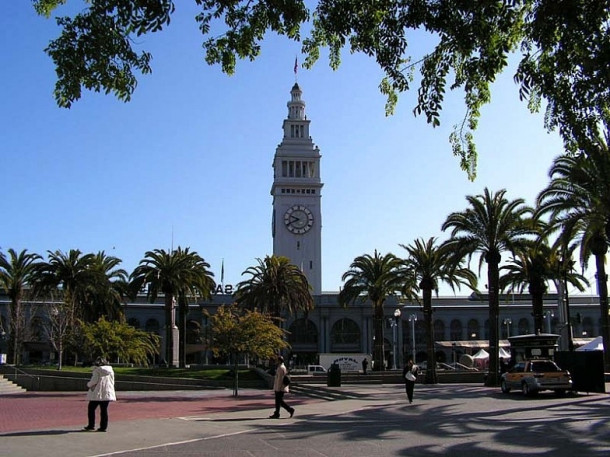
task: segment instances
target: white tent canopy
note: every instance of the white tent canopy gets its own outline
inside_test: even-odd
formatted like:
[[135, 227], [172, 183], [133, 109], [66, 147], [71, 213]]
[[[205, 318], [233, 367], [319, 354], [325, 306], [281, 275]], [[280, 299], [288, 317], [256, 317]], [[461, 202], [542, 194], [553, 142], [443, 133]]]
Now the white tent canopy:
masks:
[[472, 356], [475, 359], [488, 359], [489, 357], [489, 353], [483, 349], [480, 349], [477, 353]]
[[[483, 349], [482, 349], [472, 356], [475, 359], [488, 359], [489, 357], [489, 353]], [[510, 359], [511, 357], [510, 353], [503, 348], [499, 348], [499, 357], [501, 358]]]
[[590, 342], [584, 345], [577, 348], [576, 351], [594, 351], [598, 350], [603, 351], [603, 336], [599, 336], [595, 338]]

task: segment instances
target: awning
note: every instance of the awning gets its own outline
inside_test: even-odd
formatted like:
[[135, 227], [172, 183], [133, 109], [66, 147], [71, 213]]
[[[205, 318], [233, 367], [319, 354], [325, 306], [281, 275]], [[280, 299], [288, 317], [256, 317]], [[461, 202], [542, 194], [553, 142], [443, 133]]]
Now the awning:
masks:
[[[458, 340], [456, 341], [436, 341], [434, 344], [443, 348], [453, 348], [454, 346], [461, 349], [466, 348], [476, 349], [489, 348], [489, 340]], [[499, 340], [499, 347], [510, 347], [508, 340]]]

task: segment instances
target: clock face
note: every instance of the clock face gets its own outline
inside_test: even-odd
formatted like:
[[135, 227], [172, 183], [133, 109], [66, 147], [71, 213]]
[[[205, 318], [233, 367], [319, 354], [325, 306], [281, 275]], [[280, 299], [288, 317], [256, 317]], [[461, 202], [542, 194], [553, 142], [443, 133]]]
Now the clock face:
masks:
[[294, 205], [286, 211], [284, 218], [284, 222], [287, 229], [294, 234], [303, 234], [307, 232], [312, 228], [314, 220], [313, 215], [309, 209], [302, 205]]

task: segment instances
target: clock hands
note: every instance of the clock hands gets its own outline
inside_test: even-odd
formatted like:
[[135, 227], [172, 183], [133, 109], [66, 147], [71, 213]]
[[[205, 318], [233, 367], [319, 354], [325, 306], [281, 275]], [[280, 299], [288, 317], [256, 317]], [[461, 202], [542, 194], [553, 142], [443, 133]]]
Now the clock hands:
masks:
[[310, 211], [305, 207], [301, 205], [295, 205], [288, 209], [284, 216], [284, 222], [288, 230], [296, 234], [305, 234], [313, 225], [313, 217]]

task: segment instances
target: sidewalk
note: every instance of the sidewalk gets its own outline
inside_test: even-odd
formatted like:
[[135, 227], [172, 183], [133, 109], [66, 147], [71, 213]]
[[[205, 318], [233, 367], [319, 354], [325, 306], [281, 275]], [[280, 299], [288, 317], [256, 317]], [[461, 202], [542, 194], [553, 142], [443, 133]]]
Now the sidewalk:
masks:
[[[117, 400], [109, 405], [109, 429], [121, 422], [144, 419], [161, 419], [177, 417], [203, 415], [232, 411], [268, 410], [271, 415], [274, 400], [272, 391], [265, 390], [240, 389], [238, 398], [232, 396], [232, 389], [206, 391], [147, 391], [117, 392]], [[61, 427], [70, 427], [78, 430], [87, 424], [87, 402], [85, 393], [43, 392], [30, 392], [30, 393], [0, 396], [0, 435], [10, 432], [40, 430]], [[289, 394], [286, 399], [297, 406], [314, 400], [304, 397], [297, 397]]]
[[[143, 450], [171, 443], [187, 443], [244, 433], [254, 426], [272, 426], [293, 425], [297, 421], [320, 414], [329, 415], [338, 414], [346, 409], [360, 408], [356, 396], [364, 397], [367, 390], [372, 398], [385, 398], [382, 386], [367, 386], [354, 393], [351, 388], [337, 388], [338, 392], [352, 394], [352, 400], [330, 401], [310, 398], [291, 393], [286, 395], [286, 401], [297, 410], [292, 420], [282, 409], [280, 420], [268, 419], [274, 408], [274, 396], [270, 390], [242, 389], [237, 398], [232, 396], [232, 390], [196, 391], [183, 391], [117, 392], [118, 400], [109, 406], [109, 425], [107, 433], [85, 432], [81, 430], [86, 423], [87, 401], [83, 393], [64, 393], [42, 392], [0, 396], [0, 457], [53, 457], [119, 455], [127, 449]], [[385, 389], [394, 390], [401, 387], [389, 386]]]
[[[414, 405], [406, 403], [403, 385], [345, 385], [334, 390], [345, 399], [334, 401], [319, 400], [291, 393], [285, 400], [297, 410], [292, 420], [284, 410], [280, 420], [268, 419], [273, 409], [273, 393], [268, 390], [240, 390], [240, 397], [234, 398], [231, 390], [209, 391], [118, 392], [118, 401], [111, 404], [109, 410], [110, 421], [108, 433], [80, 432], [86, 421], [87, 402], [83, 393], [30, 393], [0, 397], [0, 456], [5, 457], [83, 457], [120, 456], [129, 457], [214, 455], [218, 457], [233, 457], [237, 455], [265, 455], [269, 457], [318, 455], [335, 451], [358, 457], [369, 456], [381, 446], [396, 446], [400, 453], [388, 448], [374, 455], [430, 455], [430, 448], [439, 451], [447, 446], [457, 446], [455, 453], [442, 452], [445, 456], [464, 455], [463, 445], [484, 442], [488, 448], [501, 445], [504, 453], [512, 446], [522, 454], [526, 435], [529, 447], [552, 443], [540, 440], [539, 430], [530, 428], [532, 423], [545, 424], [545, 434], [557, 432], [558, 457], [573, 455], [583, 445], [573, 440], [587, 440], [585, 449], [602, 448], [604, 456], [610, 440], [605, 434], [610, 394], [598, 394], [557, 397], [551, 393], [529, 398], [517, 393], [504, 395], [498, 389], [474, 385], [417, 385]], [[419, 454], [410, 453], [414, 442], [431, 447]], [[288, 441], [301, 448], [288, 452], [277, 443]], [[586, 432], [591, 427], [597, 431], [596, 436]], [[386, 441], [388, 429], [394, 439]], [[241, 449], [237, 454], [230, 447]], [[254, 442], [251, 433], [257, 433]]]

